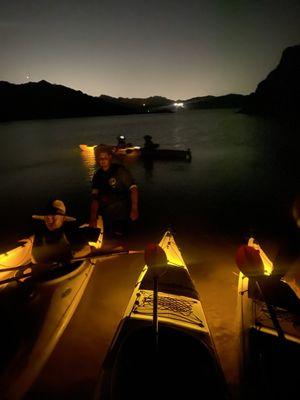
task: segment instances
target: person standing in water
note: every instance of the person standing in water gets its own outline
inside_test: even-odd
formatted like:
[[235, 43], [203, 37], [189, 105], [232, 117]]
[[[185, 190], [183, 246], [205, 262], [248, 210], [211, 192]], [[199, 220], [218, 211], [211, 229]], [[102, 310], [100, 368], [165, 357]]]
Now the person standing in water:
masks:
[[136, 184], [129, 171], [123, 165], [112, 163], [112, 153], [111, 149], [107, 147], [102, 147], [97, 154], [97, 161], [99, 168], [94, 175], [92, 181], [92, 198], [90, 212], [90, 226], [95, 227], [98, 213], [102, 215], [104, 223], [105, 230], [109, 235], [118, 236], [122, 236], [125, 232], [130, 221], [135, 221], [139, 218], [138, 207], [138, 189]]

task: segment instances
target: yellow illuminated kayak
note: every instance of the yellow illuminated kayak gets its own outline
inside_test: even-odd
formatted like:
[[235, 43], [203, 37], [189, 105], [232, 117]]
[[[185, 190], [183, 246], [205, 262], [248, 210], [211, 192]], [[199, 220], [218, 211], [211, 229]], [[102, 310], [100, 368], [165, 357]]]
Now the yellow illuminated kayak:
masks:
[[276, 267], [260, 246], [254, 239], [250, 238], [247, 245], [241, 246], [237, 254], [237, 264], [240, 269], [238, 285], [238, 299], [237, 316], [239, 324], [240, 350], [240, 369], [242, 393], [242, 398], [249, 399], [283, 398], [290, 399], [298, 397], [298, 371], [296, 366], [300, 356], [300, 299], [296, 296], [297, 292], [286, 282], [286, 278], [290, 273], [289, 271], [286, 276], [282, 276], [276, 272]]
[[[30, 261], [31, 251], [30, 241], [25, 241], [24, 245], [0, 256], [1, 263], [0, 272], [1, 280], [9, 278], [16, 280], [0, 287], [0, 306], [1, 324], [0, 335], [1, 341], [0, 364], [0, 399], [21, 399], [29, 389], [49, 357], [72, 317], [76, 308], [80, 301], [93, 271], [93, 260], [89, 259], [76, 261], [71, 264], [50, 269], [43, 274], [25, 279], [26, 271], [21, 270], [1, 273], [1, 268], [26, 264]], [[101, 247], [103, 235], [102, 217], [98, 221], [99, 234], [98, 240], [91, 245], [97, 248]], [[34, 274], [35, 265], [29, 266]]]
[[[111, 151], [117, 155], [122, 155], [127, 156], [131, 155], [131, 156], [135, 155], [139, 156], [141, 152], [141, 148], [138, 146], [131, 146], [121, 147], [110, 145], [104, 147], [111, 147]], [[82, 151], [88, 152], [93, 151], [96, 153], [100, 150], [103, 145], [92, 145], [80, 144], [79, 146]]]
[[[191, 162], [192, 158], [192, 154], [190, 149], [185, 150], [175, 149], [150, 149], [146, 147], [132, 146], [123, 147], [113, 146], [109, 146], [114, 154], [118, 156], [129, 156], [136, 157], [140, 156], [142, 159], [151, 160], [180, 160], [184, 161]], [[81, 150], [87, 153], [95, 152], [96, 155], [103, 145], [92, 145], [80, 144], [79, 146]]]
[[[31, 256], [33, 241], [33, 237], [30, 237], [20, 241], [17, 247], [2, 254], [0, 254], [0, 281], [7, 279], [14, 276], [16, 272], [20, 269], [20, 267], [24, 266], [24, 268], [31, 263]], [[0, 285], [0, 291], [4, 289], [5, 285]], [[15, 270], [11, 269], [15, 267]]]
[[[158, 245], [164, 250], [167, 260], [165, 264], [159, 266], [159, 272], [154, 271], [156, 267], [145, 265], [137, 281], [125, 312], [122, 318], [100, 371], [100, 376], [95, 395], [95, 399], [108, 400], [123, 399], [154, 398], [177, 399], [208, 398], [227, 399], [228, 395], [225, 382], [213, 341], [198, 294], [179, 250], [171, 233], [167, 231]], [[154, 276], [158, 277], [158, 289], [155, 293]], [[153, 322], [157, 314], [157, 325]]]

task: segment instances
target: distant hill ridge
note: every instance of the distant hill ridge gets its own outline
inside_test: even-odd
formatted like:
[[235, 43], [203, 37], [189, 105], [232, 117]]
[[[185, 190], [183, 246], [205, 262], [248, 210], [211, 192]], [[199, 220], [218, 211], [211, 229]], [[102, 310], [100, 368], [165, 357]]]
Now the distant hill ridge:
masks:
[[[174, 100], [159, 96], [153, 96], [146, 98], [125, 98], [121, 97], [117, 98], [105, 95], [97, 97], [91, 96], [84, 93], [79, 90], [75, 90], [58, 84], [53, 84], [41, 79], [39, 82], [30, 82], [22, 84], [15, 84], [3, 81], [0, 81], [0, 98], [2, 101], [2, 106], [0, 110], [0, 120], [4, 121], [13, 120], [75, 117], [132, 114], [162, 112], [175, 112]], [[186, 108], [194, 109], [199, 108], [241, 107], [246, 96], [240, 95], [228, 95], [219, 97], [211, 96], [199, 97], [183, 101], [178, 99], [177, 102], [184, 102]]]
[[281, 59], [277, 67], [269, 73], [265, 80], [259, 83], [255, 92], [250, 95], [246, 102], [243, 112], [251, 114], [257, 114], [275, 116], [285, 116], [298, 115], [300, 99], [300, 45], [296, 45], [287, 48], [283, 51]]
[[[159, 96], [153, 96], [146, 98], [126, 98], [122, 97], [116, 98], [105, 95], [95, 97], [67, 87], [42, 80], [38, 82], [30, 82], [22, 84], [14, 84], [0, 80], [0, 97], [2, 106], [0, 110], [0, 121], [11, 120], [76, 117], [141, 113], [168, 112], [173, 112], [177, 110], [174, 100]], [[222, 96], [210, 96], [196, 97], [186, 100], [176, 100], [184, 104], [184, 109], [233, 108], [242, 109], [243, 113], [254, 114], [284, 116], [297, 115], [300, 101], [300, 44], [285, 49], [278, 65], [263, 81], [259, 83], [255, 92], [247, 96], [236, 94], [230, 94]]]

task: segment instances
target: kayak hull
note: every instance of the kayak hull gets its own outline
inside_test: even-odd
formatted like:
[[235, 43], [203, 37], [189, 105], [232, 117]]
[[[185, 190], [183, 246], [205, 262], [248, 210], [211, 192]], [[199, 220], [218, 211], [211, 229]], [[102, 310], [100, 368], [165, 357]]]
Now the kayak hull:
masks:
[[[134, 146], [121, 148], [115, 146], [109, 145], [109, 146], [115, 155], [120, 156], [140, 157], [147, 160], [180, 160], [184, 161], [191, 162], [192, 156], [190, 149], [186, 150], [172, 149], [151, 149], [143, 148], [138, 146]], [[96, 155], [99, 151], [103, 145], [94, 145], [90, 146], [83, 144], [78, 145], [82, 151], [89, 152], [94, 151]]]
[[[240, 351], [240, 379], [243, 398], [248, 399], [256, 398], [260, 399], [269, 398], [293, 398], [298, 395], [297, 378], [297, 370], [294, 366], [300, 356], [300, 302], [290, 288], [275, 275], [265, 275], [258, 277], [247, 277], [240, 271], [239, 276], [237, 300], [238, 307], [237, 312], [239, 327]], [[259, 246], [250, 243], [247, 244], [259, 250], [265, 266], [266, 256]], [[276, 320], [279, 325], [279, 330], [277, 329]], [[281, 331], [284, 336], [281, 340]], [[272, 264], [268, 258], [267, 263]]]
[[163, 160], [181, 160], [189, 162], [191, 162], [192, 157], [190, 149], [186, 150], [168, 149], [163, 149], [149, 150], [145, 148], [141, 148], [141, 155], [144, 159]]
[[201, 391], [203, 395], [215, 395], [220, 399], [227, 399], [227, 391], [223, 375], [215, 348], [198, 295], [182, 257], [173, 237], [170, 232], [166, 232], [160, 243], [166, 254], [168, 261], [164, 274], [159, 278], [158, 289], [158, 335], [156, 334], [153, 322], [153, 271], [145, 266], [140, 274], [129, 302], [112, 342], [101, 369], [100, 377], [95, 395], [95, 399], [110, 400], [126, 398], [137, 399], [143, 394], [146, 398], [190, 398], [199, 392], [199, 384], [202, 385]]
[[[93, 263], [89, 260], [76, 262], [72, 264], [52, 270], [34, 279], [18, 280], [6, 286], [0, 293], [0, 310], [3, 324], [0, 333], [2, 347], [5, 343], [0, 359], [0, 385], [1, 399], [21, 399], [29, 389], [37, 377], [40, 371], [45, 364], [71, 319], [81, 299], [93, 272]], [[101, 247], [103, 234], [102, 221], [99, 220], [98, 228], [102, 228], [95, 247]], [[19, 273], [20, 278], [23, 275]]]
[[[24, 266], [24, 268], [31, 263], [31, 255], [33, 242], [33, 238], [31, 237], [20, 242], [20, 245], [15, 248], [4, 253], [0, 255], [0, 281], [6, 279], [13, 277], [16, 271], [12, 270], [7, 270], [7, 269], [16, 267], [16, 268]], [[0, 291], [6, 286], [0, 286]]]

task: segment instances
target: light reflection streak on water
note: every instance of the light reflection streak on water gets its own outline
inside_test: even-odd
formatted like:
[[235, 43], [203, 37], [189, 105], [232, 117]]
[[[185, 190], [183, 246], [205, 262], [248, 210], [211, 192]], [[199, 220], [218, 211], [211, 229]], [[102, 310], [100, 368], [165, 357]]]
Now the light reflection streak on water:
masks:
[[95, 172], [95, 168], [96, 164], [94, 148], [88, 148], [88, 146], [85, 150], [81, 150], [81, 155], [83, 162], [83, 163], [86, 168], [87, 169], [89, 178], [92, 179], [93, 176]]

